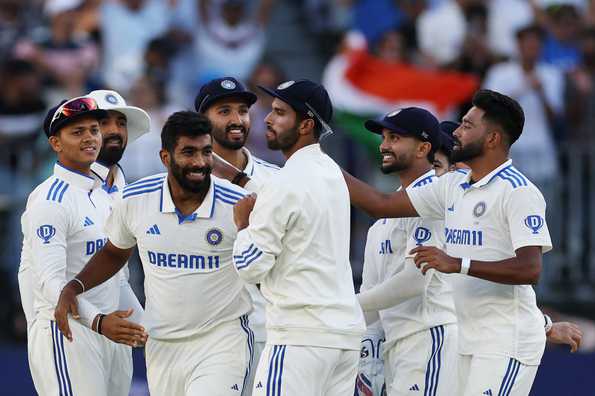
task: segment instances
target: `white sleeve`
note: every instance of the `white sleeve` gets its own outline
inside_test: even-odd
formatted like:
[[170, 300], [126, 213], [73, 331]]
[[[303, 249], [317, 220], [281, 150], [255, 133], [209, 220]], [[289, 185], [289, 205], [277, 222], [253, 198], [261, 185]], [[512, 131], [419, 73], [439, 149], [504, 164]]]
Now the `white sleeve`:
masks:
[[552, 244], [547, 224], [545, 218], [546, 208], [546, 204], [544, 199], [540, 192], [534, 187], [519, 187], [513, 190], [505, 203], [504, 210], [508, 223], [511, 240], [514, 250], [527, 246], [541, 246], [544, 253], [552, 249]]
[[[28, 218], [27, 232], [31, 249], [31, 264], [43, 296], [51, 305], [56, 306], [62, 289], [66, 283], [67, 240], [70, 227], [68, 213], [63, 206], [47, 202], [42, 202], [33, 207]], [[78, 295], [77, 299], [81, 323], [90, 328], [93, 320], [100, 311], [83, 297]]]
[[26, 246], [27, 242], [26, 237], [24, 237], [22, 247], [20, 262], [18, 273], [18, 281], [21, 303], [28, 327], [32, 324], [34, 314], [33, 303], [33, 280], [31, 274], [32, 269], [31, 256]]
[[360, 293], [371, 288], [379, 283], [378, 267], [376, 261], [379, 258], [377, 253], [380, 248], [376, 239], [376, 230], [378, 226], [378, 221], [368, 231], [364, 254], [364, 261], [362, 273], [362, 282], [360, 288]]
[[280, 255], [282, 250], [282, 240], [286, 231], [296, 219], [298, 215], [299, 206], [296, 201], [296, 197], [288, 190], [286, 185], [279, 183], [267, 183], [258, 196], [253, 210], [249, 218], [249, 227], [238, 232], [233, 251], [233, 262], [241, 278], [248, 283], [259, 283], [264, 279], [275, 263], [276, 257]]
[[262, 183], [257, 182], [256, 180], [251, 178], [245, 185], [243, 188], [251, 193], [259, 193], [259, 192], [262, 187]]
[[133, 314], [127, 319], [130, 321], [138, 324], [142, 324], [144, 314], [144, 310], [137, 297], [129, 284], [128, 264], [126, 264], [119, 272], [118, 276], [120, 276], [120, 292], [118, 310], [124, 310], [133, 309]]
[[449, 173], [439, 178], [434, 179], [431, 183], [426, 184], [422, 186], [407, 189], [407, 194], [416, 211], [421, 218], [435, 219], [440, 220], [444, 219], [444, 215], [446, 207], [446, 202], [448, 182], [453, 175]]
[[128, 221], [128, 210], [127, 201], [121, 199], [116, 202], [113, 207], [110, 216], [109, 216], [105, 226], [105, 231], [108, 238], [111, 243], [118, 248], [123, 249], [128, 249], [134, 247], [136, 244], [136, 239], [129, 226]]

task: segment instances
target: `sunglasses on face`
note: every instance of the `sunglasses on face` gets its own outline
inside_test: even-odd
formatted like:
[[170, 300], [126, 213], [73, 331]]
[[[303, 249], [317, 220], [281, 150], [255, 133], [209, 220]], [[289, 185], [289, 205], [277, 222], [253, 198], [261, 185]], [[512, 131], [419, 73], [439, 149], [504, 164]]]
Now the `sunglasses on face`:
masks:
[[58, 108], [54, 114], [50, 123], [50, 130], [53, 123], [59, 120], [66, 119], [74, 116], [78, 114], [99, 109], [98, 105], [94, 99], [86, 97], [78, 97], [80, 98], [75, 98], [68, 101]]

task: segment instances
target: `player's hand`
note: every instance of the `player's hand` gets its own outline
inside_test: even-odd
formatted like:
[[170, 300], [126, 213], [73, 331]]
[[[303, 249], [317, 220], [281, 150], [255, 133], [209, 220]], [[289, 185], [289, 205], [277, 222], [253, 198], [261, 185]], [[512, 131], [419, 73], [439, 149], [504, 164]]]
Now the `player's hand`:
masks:
[[132, 315], [133, 311], [134, 310], [130, 309], [126, 311], [116, 311], [104, 317], [101, 322], [101, 334], [115, 342], [128, 345], [132, 347], [137, 347], [142, 346], [146, 343], [148, 336], [144, 329], [141, 325], [125, 320]]
[[565, 345], [569, 345], [572, 353], [576, 352], [580, 345], [582, 338], [582, 332], [579, 326], [573, 323], [569, 322], [554, 322], [551, 329], [547, 335], [547, 341], [552, 343]]
[[444, 252], [436, 247], [426, 246], [420, 246], [411, 250], [409, 254], [414, 254], [414, 261], [418, 269], [421, 268], [422, 274], [425, 275], [428, 270], [433, 268], [440, 272], [447, 273], [459, 273], [461, 265], [460, 260], [449, 256]]
[[72, 333], [69, 327], [68, 318], [68, 314], [71, 314], [74, 319], [79, 319], [78, 306], [76, 297], [78, 293], [76, 286], [69, 282], [65, 285], [60, 294], [54, 315], [57, 325], [60, 330], [69, 341], [73, 341]]
[[236, 203], [233, 209], [234, 215], [234, 221], [238, 230], [238, 231], [246, 228], [249, 224], [249, 217], [254, 207], [257, 198], [256, 194], [253, 193], [246, 196], [240, 200]]

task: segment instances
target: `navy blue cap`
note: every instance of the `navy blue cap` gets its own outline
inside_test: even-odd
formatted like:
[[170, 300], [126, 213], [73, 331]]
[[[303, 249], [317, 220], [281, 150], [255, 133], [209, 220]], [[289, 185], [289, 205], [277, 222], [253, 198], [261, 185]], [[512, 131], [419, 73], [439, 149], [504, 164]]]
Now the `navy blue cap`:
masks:
[[233, 77], [224, 77], [222, 78], [214, 79], [203, 85], [195, 99], [195, 110], [200, 113], [203, 113], [216, 101], [224, 98], [235, 97], [245, 100], [248, 105], [251, 106], [256, 102], [257, 98], [255, 94], [247, 90], [243, 84]]
[[441, 150], [445, 152], [449, 157], [452, 151], [454, 144], [453, 132], [461, 125], [459, 123], [451, 121], [444, 121], [439, 124], [440, 131], [442, 135], [441, 138]]
[[433, 153], [440, 148], [441, 140], [441, 134], [438, 120], [428, 111], [424, 109], [416, 107], [409, 107], [394, 111], [386, 115], [380, 120], [367, 120], [365, 123], [365, 128], [374, 133], [381, 134], [384, 128], [396, 133], [406, 136], [413, 136], [423, 141], [431, 143]]
[[92, 100], [96, 108], [87, 110], [83, 107], [74, 114], [67, 117], [58, 117], [54, 120], [57, 111], [67, 102], [73, 101], [80, 98], [76, 98], [69, 100], [63, 100], [55, 106], [49, 109], [45, 117], [43, 125], [44, 132], [48, 138], [54, 135], [63, 127], [84, 116], [93, 116], [99, 119], [104, 118], [108, 116], [108, 112], [104, 110], [99, 109], [94, 99], [86, 97], [79, 97], [88, 100]]
[[261, 89], [270, 95], [277, 98], [290, 105], [296, 112], [314, 119], [322, 119], [323, 122], [328, 124], [332, 120], [333, 110], [331, 100], [326, 90], [322, 85], [306, 79], [292, 81], [294, 80], [284, 82], [274, 89], [258, 86]]

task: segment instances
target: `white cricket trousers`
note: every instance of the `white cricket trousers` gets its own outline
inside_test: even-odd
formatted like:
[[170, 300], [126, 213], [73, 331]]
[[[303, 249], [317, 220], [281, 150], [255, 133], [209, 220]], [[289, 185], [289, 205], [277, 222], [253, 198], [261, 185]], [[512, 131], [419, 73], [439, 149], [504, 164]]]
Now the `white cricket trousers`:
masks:
[[385, 375], [388, 396], [402, 396], [416, 394], [427, 396], [451, 396], [458, 395], [457, 390], [458, 378], [456, 374], [458, 363], [457, 341], [458, 337], [456, 324], [437, 326], [408, 336], [388, 346], [385, 343]]
[[267, 344], [261, 356], [254, 382], [252, 396], [344, 396], [353, 395], [360, 352], [356, 350], [348, 350], [308, 346], [278, 345]]
[[69, 319], [69, 324], [73, 338], [73, 342], [67, 341], [54, 321], [37, 319], [33, 323], [29, 332], [28, 347], [28, 355], [33, 381], [38, 394], [43, 396], [48, 395], [71, 396], [81, 395], [90, 396], [128, 396], [130, 390], [132, 377], [132, 353], [131, 348], [125, 345], [116, 343], [82, 325], [75, 320]]
[[459, 385], [462, 390], [460, 394], [466, 396], [476, 395], [497, 396], [528, 396], [539, 366], [529, 366], [521, 363], [515, 359], [502, 356], [459, 355]]
[[178, 340], [159, 340], [149, 337], [146, 348], [147, 379], [151, 396], [241, 396], [244, 385], [248, 380], [253, 351], [253, 335], [248, 325], [247, 315], [238, 319], [222, 323], [206, 332], [196, 336]]

